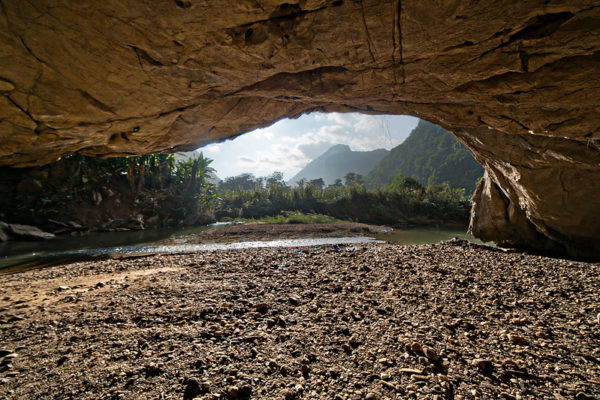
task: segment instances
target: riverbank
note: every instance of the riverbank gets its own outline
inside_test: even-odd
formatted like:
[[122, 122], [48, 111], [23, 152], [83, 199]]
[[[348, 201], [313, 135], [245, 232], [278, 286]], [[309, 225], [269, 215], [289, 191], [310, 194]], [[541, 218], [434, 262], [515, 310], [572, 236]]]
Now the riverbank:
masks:
[[456, 241], [438, 245], [404, 246], [367, 244], [353, 251], [342, 249], [256, 249], [142, 257], [70, 264], [0, 277], [0, 317], [1, 339], [0, 398], [49, 398], [110, 399], [148, 398], [183, 399], [185, 390], [206, 399], [246, 398], [267, 399], [413, 399], [520, 398], [587, 399], [600, 391], [600, 371], [598, 283], [600, 279], [599, 265], [492, 250]]
[[386, 235], [394, 230], [389, 227], [350, 222], [331, 222], [329, 223], [313, 223], [293, 224], [271, 223], [250, 223], [226, 225], [218, 228], [163, 241], [158, 244], [189, 244], [212, 243], [236, 243], [242, 241], [262, 241], [288, 239], [324, 238]]

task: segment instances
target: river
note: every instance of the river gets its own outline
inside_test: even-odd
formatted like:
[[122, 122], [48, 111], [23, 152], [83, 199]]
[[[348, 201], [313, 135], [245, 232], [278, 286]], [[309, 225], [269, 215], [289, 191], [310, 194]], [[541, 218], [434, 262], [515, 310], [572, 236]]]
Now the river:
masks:
[[172, 239], [213, 229], [223, 224], [218, 223], [213, 225], [197, 227], [155, 229], [151, 230], [119, 232], [97, 232], [82, 236], [70, 236], [44, 241], [12, 241], [0, 243], [0, 273], [5, 273], [64, 263], [127, 255], [189, 252], [268, 247], [291, 247], [349, 245], [370, 242], [384, 241], [400, 244], [422, 244], [435, 243], [457, 237], [473, 241], [478, 241], [462, 230], [418, 227], [401, 229], [395, 229], [393, 233], [371, 237], [352, 237], [289, 239], [265, 241], [243, 241], [226, 244], [220, 243], [202, 244], [166, 245], [158, 243], [167, 239]]

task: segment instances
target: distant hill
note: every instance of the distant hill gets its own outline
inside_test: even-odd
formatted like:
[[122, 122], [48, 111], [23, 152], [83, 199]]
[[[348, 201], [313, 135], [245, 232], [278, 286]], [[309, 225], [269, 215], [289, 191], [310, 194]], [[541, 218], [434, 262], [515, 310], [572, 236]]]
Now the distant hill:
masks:
[[405, 141], [396, 147], [371, 170], [366, 179], [367, 185], [371, 187], [389, 185], [398, 174], [405, 176], [411, 176], [423, 184], [438, 184], [446, 182], [456, 188], [465, 188], [469, 193], [473, 191], [477, 181], [483, 174], [483, 169], [461, 143], [456, 140], [450, 132], [434, 124], [421, 120]]
[[312, 161], [297, 174], [288, 181], [288, 184], [295, 185], [299, 180], [304, 179], [308, 181], [313, 179], [322, 178], [327, 185], [334, 183], [336, 179], [343, 179], [346, 174], [350, 172], [362, 175], [365, 175], [387, 155], [390, 151], [383, 149], [379, 149], [371, 151], [352, 151], [348, 145], [339, 144], [330, 148], [324, 153]]

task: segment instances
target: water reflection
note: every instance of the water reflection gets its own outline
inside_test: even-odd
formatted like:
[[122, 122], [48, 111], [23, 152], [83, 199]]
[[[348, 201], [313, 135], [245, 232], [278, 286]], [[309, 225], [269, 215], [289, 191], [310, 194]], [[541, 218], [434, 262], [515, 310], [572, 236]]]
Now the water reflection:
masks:
[[46, 241], [26, 242], [12, 242], [0, 243], [0, 272], [10, 272], [43, 266], [117, 256], [142, 254], [175, 253], [269, 247], [294, 247], [339, 245], [384, 241], [399, 244], [421, 244], [436, 243], [456, 237], [482, 243], [461, 230], [425, 228], [415, 228], [394, 230], [392, 234], [378, 235], [374, 238], [366, 237], [354, 237], [320, 238], [238, 242], [226, 244], [211, 244], [158, 245], [157, 242], [206, 231], [222, 224], [178, 229], [163, 229], [139, 231], [93, 233], [86, 236], [68, 237]]

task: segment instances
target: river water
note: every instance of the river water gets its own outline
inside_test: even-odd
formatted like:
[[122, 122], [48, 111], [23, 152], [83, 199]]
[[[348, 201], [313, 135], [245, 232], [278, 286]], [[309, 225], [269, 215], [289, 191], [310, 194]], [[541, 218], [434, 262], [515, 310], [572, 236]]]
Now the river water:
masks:
[[0, 244], [0, 273], [4, 273], [57, 264], [126, 255], [191, 252], [269, 247], [301, 247], [308, 246], [323, 247], [337, 245], [348, 245], [386, 241], [399, 244], [419, 244], [436, 243], [456, 237], [477, 241], [463, 231], [454, 229], [418, 228], [396, 229], [390, 234], [373, 237], [350, 237], [276, 240], [270, 241], [253, 241], [222, 244], [163, 245], [156, 242], [202, 232], [222, 225], [218, 223], [210, 226], [175, 229], [177, 228], [121, 232], [98, 232], [84, 236], [66, 237], [45, 241], [11, 241]]

